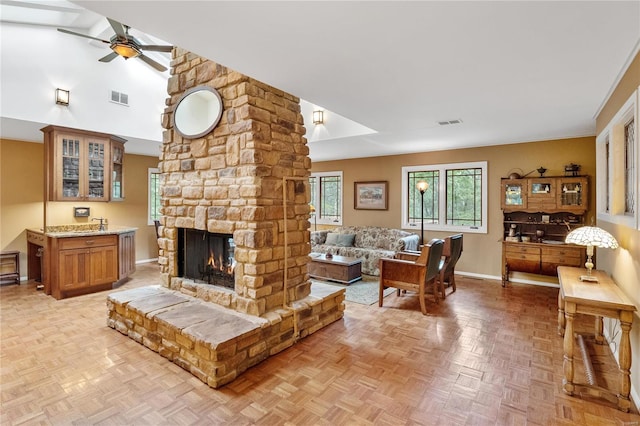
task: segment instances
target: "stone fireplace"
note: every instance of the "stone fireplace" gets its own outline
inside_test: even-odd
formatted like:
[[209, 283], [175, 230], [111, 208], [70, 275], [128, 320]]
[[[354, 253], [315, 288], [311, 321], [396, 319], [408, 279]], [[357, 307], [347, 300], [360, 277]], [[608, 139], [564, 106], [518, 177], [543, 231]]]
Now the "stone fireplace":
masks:
[[[307, 271], [310, 250], [309, 191], [310, 160], [298, 98], [189, 52], [176, 47], [173, 52], [166, 107], [161, 121], [165, 129], [159, 167], [161, 171], [161, 221], [158, 240], [162, 287], [109, 297], [110, 325], [170, 359], [213, 387], [224, 385], [251, 366], [291, 346], [298, 340], [343, 317], [345, 290], [322, 284], [312, 286]], [[218, 90], [224, 105], [221, 121], [210, 133], [195, 139], [185, 139], [174, 129], [172, 117], [176, 105], [182, 94], [197, 86], [208, 86]], [[209, 261], [210, 253], [225, 271], [231, 269], [226, 286], [213, 282], [222, 275]]]

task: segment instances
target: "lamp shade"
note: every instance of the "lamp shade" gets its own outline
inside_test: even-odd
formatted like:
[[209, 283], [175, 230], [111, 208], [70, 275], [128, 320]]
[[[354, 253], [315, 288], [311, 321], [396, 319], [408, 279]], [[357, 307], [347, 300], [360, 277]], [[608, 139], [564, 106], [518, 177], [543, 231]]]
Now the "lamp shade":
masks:
[[128, 43], [114, 42], [111, 47], [117, 54], [127, 59], [136, 57], [140, 55], [141, 51], [134, 46]]
[[619, 247], [617, 240], [609, 233], [601, 228], [588, 226], [583, 226], [572, 231], [568, 234], [565, 240], [566, 243], [571, 243], [584, 246], [591, 246], [604, 248], [615, 249]]
[[427, 190], [429, 186], [427, 182], [425, 181], [419, 181], [416, 186], [418, 190], [422, 193], [423, 193]]

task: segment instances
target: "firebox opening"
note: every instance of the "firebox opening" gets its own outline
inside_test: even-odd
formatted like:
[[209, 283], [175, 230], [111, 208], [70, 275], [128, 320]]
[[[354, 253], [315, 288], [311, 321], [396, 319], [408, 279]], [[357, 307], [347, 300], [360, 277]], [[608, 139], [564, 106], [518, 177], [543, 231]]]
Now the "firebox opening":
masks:
[[234, 289], [235, 285], [234, 276], [234, 269], [235, 265], [233, 236], [229, 234], [208, 233], [207, 231], [183, 228], [178, 228], [178, 276], [191, 279], [196, 282], [221, 286]]

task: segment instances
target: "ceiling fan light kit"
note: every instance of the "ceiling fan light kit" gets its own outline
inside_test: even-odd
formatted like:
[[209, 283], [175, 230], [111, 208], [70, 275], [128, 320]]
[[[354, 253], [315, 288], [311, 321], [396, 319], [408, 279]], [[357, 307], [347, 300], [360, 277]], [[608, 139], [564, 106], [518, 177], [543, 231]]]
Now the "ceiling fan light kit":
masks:
[[59, 28], [58, 31], [69, 34], [99, 41], [109, 45], [113, 52], [99, 59], [100, 62], [109, 62], [121, 55], [124, 59], [139, 58], [158, 71], [163, 72], [167, 70], [166, 67], [147, 56], [143, 54], [143, 50], [162, 52], [171, 52], [174, 46], [166, 45], [145, 45], [140, 43], [136, 38], [129, 34], [129, 27], [109, 18], [107, 18], [115, 33], [109, 40], [105, 40], [95, 37]]
[[134, 58], [140, 55], [142, 52], [133, 45], [128, 44], [124, 43], [116, 42], [111, 45], [111, 49], [121, 56], [127, 59]]

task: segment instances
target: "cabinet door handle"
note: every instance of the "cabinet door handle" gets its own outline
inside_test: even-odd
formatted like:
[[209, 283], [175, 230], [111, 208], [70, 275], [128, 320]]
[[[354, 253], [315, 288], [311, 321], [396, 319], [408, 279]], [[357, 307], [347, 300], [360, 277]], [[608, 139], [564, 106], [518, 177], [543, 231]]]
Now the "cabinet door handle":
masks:
[[90, 245], [94, 244], [95, 241], [93, 240], [86, 240], [85, 243], [86, 245]]

